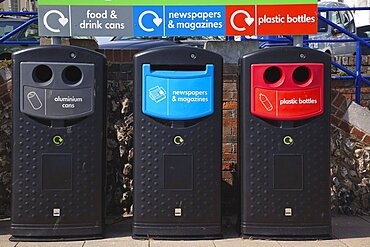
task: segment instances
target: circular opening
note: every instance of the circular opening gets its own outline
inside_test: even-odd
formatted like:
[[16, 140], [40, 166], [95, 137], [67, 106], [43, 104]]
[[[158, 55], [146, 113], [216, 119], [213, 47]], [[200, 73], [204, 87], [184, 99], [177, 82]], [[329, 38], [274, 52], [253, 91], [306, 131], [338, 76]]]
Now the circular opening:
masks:
[[63, 72], [63, 78], [65, 79], [65, 83], [70, 84], [75, 84], [79, 82], [82, 78], [82, 73], [80, 69], [78, 67], [74, 66], [69, 66], [65, 68]]
[[266, 71], [264, 73], [264, 77], [267, 83], [275, 83], [279, 81], [281, 79], [282, 75], [281, 71], [278, 67], [274, 66], [267, 68]]
[[303, 84], [307, 82], [310, 78], [310, 71], [307, 67], [301, 66], [295, 69], [293, 73], [293, 78], [297, 84]]
[[38, 65], [38, 66], [34, 68], [33, 73], [33, 80], [36, 82], [40, 83], [44, 83], [48, 81], [52, 78], [53, 73], [51, 69], [48, 66], [44, 65]]

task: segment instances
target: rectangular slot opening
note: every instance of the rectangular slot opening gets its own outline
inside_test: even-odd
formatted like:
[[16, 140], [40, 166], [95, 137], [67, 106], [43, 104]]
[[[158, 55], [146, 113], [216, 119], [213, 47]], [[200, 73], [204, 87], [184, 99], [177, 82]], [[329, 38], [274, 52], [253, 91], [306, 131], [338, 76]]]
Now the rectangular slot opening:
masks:
[[150, 65], [150, 69], [152, 70], [163, 71], [206, 71], [206, 65]]
[[292, 155], [286, 154], [288, 155], [274, 155], [274, 159], [273, 172], [274, 172], [273, 179], [273, 186], [274, 190], [303, 190], [303, 155], [297, 154], [299, 155]]
[[164, 189], [173, 190], [193, 190], [193, 158], [192, 154], [164, 154]]

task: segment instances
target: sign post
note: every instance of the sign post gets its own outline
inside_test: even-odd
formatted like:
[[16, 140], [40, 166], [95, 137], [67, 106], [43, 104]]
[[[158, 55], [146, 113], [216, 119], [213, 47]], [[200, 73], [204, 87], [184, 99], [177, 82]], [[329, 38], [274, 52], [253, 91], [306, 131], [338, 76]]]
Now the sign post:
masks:
[[190, 0], [185, 3], [178, 0], [170, 0], [166, 1], [160, 0], [138, 0], [134, 2], [125, 0], [39, 0], [40, 34], [44, 36], [74, 36], [78, 35], [95, 36], [217, 36], [229, 36], [236, 35], [240, 36], [255, 35], [294, 35], [315, 34], [317, 30], [317, 0], [283, 0], [277, 1], [273, 0]]

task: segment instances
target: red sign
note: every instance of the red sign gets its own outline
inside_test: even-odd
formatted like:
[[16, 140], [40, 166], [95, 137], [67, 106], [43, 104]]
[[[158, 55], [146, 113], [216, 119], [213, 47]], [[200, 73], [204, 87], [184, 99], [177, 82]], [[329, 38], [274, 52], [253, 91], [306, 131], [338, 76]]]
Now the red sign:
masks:
[[252, 114], [271, 119], [286, 120], [295, 120], [304, 119], [319, 115], [323, 113], [321, 94], [321, 88], [310, 89], [308, 90], [286, 91], [270, 90], [266, 89], [256, 88], [255, 91], [254, 110]]
[[[251, 68], [251, 114], [269, 119], [280, 120], [296, 120], [305, 119], [323, 114], [323, 82], [323, 64], [313, 63], [300, 63], [292, 64], [282, 63], [280, 64], [253, 64]], [[269, 81], [268, 75], [271, 71], [272, 70], [274, 82]]]
[[228, 20], [226, 23], [226, 35], [231, 36], [254, 35], [256, 32], [255, 12], [256, 6], [254, 5], [249, 5], [245, 6], [226, 6], [226, 20]]
[[226, 29], [226, 35], [237, 35], [241, 36], [250, 35], [292, 35], [315, 34], [317, 33], [317, 18], [318, 12], [316, 4], [301, 4], [297, 5], [291, 4], [285, 5], [257, 5], [235, 6], [226, 6], [226, 16], [227, 20]]

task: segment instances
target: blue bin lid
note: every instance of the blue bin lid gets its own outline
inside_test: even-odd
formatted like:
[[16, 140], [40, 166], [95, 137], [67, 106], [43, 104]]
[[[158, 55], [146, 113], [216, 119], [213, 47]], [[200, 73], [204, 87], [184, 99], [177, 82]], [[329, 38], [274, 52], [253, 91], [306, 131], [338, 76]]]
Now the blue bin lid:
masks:
[[189, 120], [203, 117], [214, 114], [214, 65], [210, 64], [206, 65], [204, 71], [186, 71], [164, 70], [151, 70], [150, 64], [143, 64], [142, 69], [142, 112], [146, 115], [162, 119], [171, 120]]

